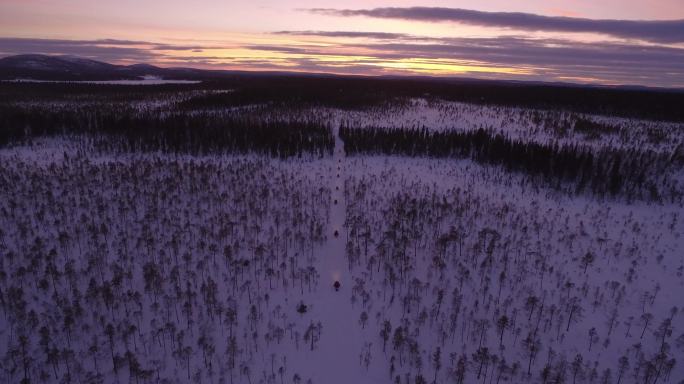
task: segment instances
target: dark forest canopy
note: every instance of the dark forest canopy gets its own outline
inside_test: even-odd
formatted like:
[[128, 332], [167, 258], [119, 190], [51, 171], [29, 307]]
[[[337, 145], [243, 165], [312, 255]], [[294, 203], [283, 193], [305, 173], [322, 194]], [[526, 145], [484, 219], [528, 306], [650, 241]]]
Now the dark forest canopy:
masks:
[[331, 152], [334, 145], [332, 131], [326, 123], [317, 121], [265, 119], [236, 113], [214, 114], [203, 113], [185, 114], [168, 114], [157, 112], [138, 112], [132, 109], [105, 106], [52, 111], [41, 108], [0, 107], [0, 146], [41, 136], [84, 134], [93, 135], [98, 148], [119, 151], [158, 151], [200, 154], [223, 152], [243, 153], [252, 152], [279, 157], [300, 156], [305, 153], [322, 156]]
[[[568, 185], [574, 193], [589, 192], [596, 195], [623, 195], [629, 198], [661, 199], [663, 193], [669, 193], [667, 182], [658, 179], [669, 167], [681, 167], [681, 160], [649, 151], [639, 151], [614, 148], [594, 149], [577, 145], [567, 146], [529, 142], [511, 139], [500, 134], [493, 134], [482, 128], [469, 132], [453, 131], [437, 132], [422, 128], [353, 127], [343, 126], [339, 129], [347, 154], [375, 154], [432, 157], [437, 158], [468, 158], [480, 163], [503, 166], [507, 170], [540, 177], [552, 186], [567, 189]], [[671, 198], [680, 198], [681, 192], [673, 191]]]
[[[40, 136], [87, 135], [99, 149], [111, 151], [158, 151], [194, 154], [221, 153], [255, 153], [277, 157], [310, 155], [325, 156], [332, 153], [335, 143], [332, 124], [324, 109], [307, 109], [311, 107], [328, 107], [346, 110], [376, 109], [385, 113], [395, 107], [407, 107], [412, 97], [515, 106], [568, 110], [668, 120], [684, 120], [684, 109], [673, 107], [677, 102], [684, 106], [683, 93], [591, 88], [519, 85], [510, 83], [460, 82], [430, 80], [311, 76], [236, 76], [196, 83], [143, 86], [60, 83], [0, 83], [0, 146], [27, 141]], [[500, 165], [509, 171], [520, 172], [543, 180], [549, 185], [579, 193], [653, 200], [680, 199], [682, 194], [669, 179], [670, 171], [682, 166], [681, 151], [663, 152], [606, 147], [562, 146], [517, 140], [486, 130], [434, 132], [423, 128], [403, 129], [370, 126], [354, 127], [342, 125], [340, 132], [347, 154], [382, 154], [410, 156], [469, 158], [480, 163]], [[579, 116], [574, 119], [574, 130], [589, 139], [619, 132], [618, 126]]]
[[197, 96], [182, 105], [187, 108], [216, 108], [253, 103], [295, 103], [357, 109], [382, 104], [394, 98], [418, 97], [437, 98], [452, 101], [508, 106], [531, 107], [543, 109], [560, 109], [578, 112], [667, 121], [684, 121], [684, 92], [676, 90], [614, 87], [580, 86], [569, 85], [456, 79], [422, 78], [397, 78], [313, 75], [229, 73], [210, 73], [203, 74], [202, 83], [146, 86], [98, 85], [70, 83], [16, 83], [0, 82], [0, 100], [13, 100], [63, 98], [72, 98], [80, 95], [97, 94], [112, 97], [127, 95], [139, 97], [155, 93], [200, 90], [232, 90], [231, 94]]

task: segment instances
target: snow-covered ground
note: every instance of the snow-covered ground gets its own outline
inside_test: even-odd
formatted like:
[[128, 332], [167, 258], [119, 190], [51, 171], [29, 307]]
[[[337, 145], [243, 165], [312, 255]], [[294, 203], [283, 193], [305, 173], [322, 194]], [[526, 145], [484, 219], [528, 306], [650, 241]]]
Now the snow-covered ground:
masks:
[[[60, 382], [345, 383], [571, 383], [680, 383], [684, 378], [684, 314], [681, 310], [684, 287], [684, 209], [680, 204], [635, 202], [568, 195], [542, 187], [521, 175], [464, 160], [345, 155], [338, 135], [332, 157], [281, 160], [259, 156], [98, 153], [77, 137], [41, 139], [30, 145], [0, 149], [0, 382]], [[634, 128], [634, 140], [659, 151], [671, 151], [683, 142], [682, 125], [609, 119], [620, 126], [620, 135], [588, 141], [573, 132], [561, 137], [532, 122], [531, 111], [414, 100], [408, 109], [356, 112], [321, 109], [303, 112], [329, 119], [336, 131], [341, 124], [470, 129], [485, 125], [518, 138], [596, 145], [636, 146], [625, 132]], [[647, 129], [660, 129], [668, 139], [657, 143], [648, 141]]]
[[[660, 351], [660, 329], [673, 330], [668, 358], [681, 357], [684, 320], [674, 312], [681, 304], [680, 293], [684, 287], [684, 244], [681, 206], [658, 206], [642, 203], [628, 205], [558, 195], [470, 163], [422, 159], [410, 160], [376, 157], [355, 159], [349, 166], [357, 171], [347, 184], [348, 220], [350, 227], [354, 277], [363, 282], [362, 294], [368, 294], [369, 335], [377, 335], [384, 321], [407, 328], [416, 350], [414, 363], [395, 363], [396, 374], [417, 373], [420, 358], [424, 377], [432, 378], [431, 355], [440, 347], [443, 383], [462, 357], [472, 365], [465, 382], [476, 382], [471, 373], [479, 371], [479, 361], [472, 361], [480, 347], [487, 348], [483, 371], [492, 380], [513, 376], [512, 382], [535, 382], [547, 363], [552, 377], [560, 373], [571, 378], [571, 364], [578, 354], [583, 358], [578, 373], [589, 379], [595, 369], [600, 378], [608, 368], [615, 383], [619, 357], [627, 356], [632, 368], [642, 366], [637, 376], [644, 373], [641, 353], [653, 357]], [[524, 341], [531, 334], [540, 348], [531, 365], [532, 378], [525, 376], [530, 359]], [[379, 348], [372, 353], [388, 364], [402, 353], [400, 347], [384, 355]], [[669, 377], [676, 382], [684, 377], [683, 367], [675, 365]], [[370, 232], [371, 245], [366, 255], [365, 235]], [[585, 270], [582, 256], [593, 255]], [[589, 330], [596, 332], [589, 352]], [[511, 374], [516, 363], [520, 365], [517, 374]], [[498, 328], [503, 315], [509, 320]], [[411, 353], [404, 346], [405, 360]], [[570, 317], [571, 307], [579, 309]]]
[[[448, 130], [471, 131], [481, 128], [512, 138], [529, 142], [548, 143], [555, 143], [559, 145], [584, 145], [596, 148], [619, 146], [632, 149], [672, 150], [682, 143], [684, 135], [684, 124], [621, 118], [611, 116], [589, 115], [566, 111], [551, 111], [512, 107], [479, 105], [438, 100], [412, 99], [405, 104], [398, 104], [392, 107], [356, 112], [344, 112], [344, 120], [352, 127], [373, 126], [403, 128], [423, 128], [441, 131]], [[615, 127], [617, 132], [601, 134], [595, 137], [588, 138], [585, 132], [577, 132], [574, 127], [577, 118], [608, 124]]]

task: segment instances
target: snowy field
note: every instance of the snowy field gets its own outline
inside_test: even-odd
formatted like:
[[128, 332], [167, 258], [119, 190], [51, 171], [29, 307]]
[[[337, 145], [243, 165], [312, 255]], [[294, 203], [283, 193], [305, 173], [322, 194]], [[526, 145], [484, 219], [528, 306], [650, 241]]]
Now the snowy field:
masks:
[[[116, 154], [98, 150], [80, 135], [42, 138], [0, 149], [0, 382], [97, 383], [451, 383], [684, 383], [684, 230], [682, 201], [633, 201], [587, 194], [573, 195], [537, 184], [532, 177], [464, 159], [367, 155], [348, 156], [337, 132], [340, 125], [398, 127], [469, 131], [484, 128], [523, 141], [604, 148], [642, 149], [674, 156], [682, 150], [684, 125], [556, 111], [543, 111], [413, 99], [392, 107], [358, 111], [318, 108], [292, 112], [292, 117], [310, 116], [328, 121], [336, 136], [332, 155], [276, 158], [253, 154], [186, 155], [157, 152]], [[614, 126], [607, 132], [589, 135], [573, 128], [578, 118]], [[173, 102], [145, 100], [149, 109], [167, 108]], [[681, 181], [681, 168], [670, 176]]]
[[[590, 115], [568, 111], [547, 111], [534, 109], [470, 104], [420, 98], [413, 98], [390, 109], [344, 113], [344, 121], [352, 126], [372, 126], [402, 128], [424, 128], [440, 131], [456, 130], [461, 131], [471, 131], [481, 128], [513, 138], [529, 142], [550, 143], [561, 145], [573, 145], [580, 144], [598, 148], [605, 146], [619, 146], [631, 149], [671, 150], [679, 144], [684, 133], [684, 123], [667, 123], [636, 119], [630, 119], [598, 115]], [[595, 122], [607, 124], [611, 129], [604, 132], [594, 132], [590, 134], [574, 129], [577, 119], [584, 119]]]

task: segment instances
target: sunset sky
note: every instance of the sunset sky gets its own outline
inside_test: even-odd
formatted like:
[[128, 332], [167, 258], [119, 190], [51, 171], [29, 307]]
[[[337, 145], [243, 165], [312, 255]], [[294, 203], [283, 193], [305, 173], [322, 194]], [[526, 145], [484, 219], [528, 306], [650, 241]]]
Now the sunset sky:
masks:
[[317, 72], [372, 75], [424, 75], [615, 84], [633, 84], [684, 88], [684, 0], [613, 0], [439, 1], [418, 2], [405, 0], [349, 1], [299, 1], [267, 0], [239, 1], [211, 0], [130, 0], [108, 1], [78, 0], [0, 0], [0, 56], [28, 53], [80, 56], [119, 64], [146, 63], [170, 67]]

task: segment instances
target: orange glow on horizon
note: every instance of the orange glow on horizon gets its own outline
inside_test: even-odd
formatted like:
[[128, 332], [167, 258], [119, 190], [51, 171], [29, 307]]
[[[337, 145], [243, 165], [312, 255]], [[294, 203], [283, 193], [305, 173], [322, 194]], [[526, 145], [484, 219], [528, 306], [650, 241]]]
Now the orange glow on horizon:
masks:
[[[257, 2], [233, 3], [214, 0], [201, 0], [190, 6], [182, 0], [148, 1], [122, 0], [118, 3], [81, 0], [0, 0], [0, 56], [27, 53], [80, 56], [117, 64], [147, 63], [161, 66], [260, 71], [281, 71], [368, 75], [429, 75], [433, 76], [472, 75], [502, 79], [585, 82], [607, 84], [638, 84], [660, 86], [679, 86], [684, 69], [676, 60], [684, 53], [682, 40], [641, 41], [624, 36], [577, 31], [520, 29], [495, 24], [484, 26], [455, 22], [432, 22], [425, 20], [329, 16], [306, 11], [311, 8], [333, 8], [362, 9], [387, 6], [404, 7], [400, 2], [350, 0], [342, 5], [328, 0], [261, 1]], [[465, 1], [458, 7], [483, 12], [521, 12], [545, 16], [567, 16], [591, 19], [650, 20], [684, 18], [684, 11], [679, 0], [659, 0], [659, 7], [634, 1], [607, 0], [599, 5], [588, 0], [560, 6], [543, 0], [530, 0], [516, 4], [498, 0], [486, 3]], [[436, 0], [435, 6], [456, 7], [447, 0]], [[3, 39], [22, 39], [29, 41], [22, 47], [20, 41], [1, 44]], [[41, 45], [40, 39], [59, 41], [51, 46]], [[602, 52], [604, 46], [613, 51]]]

